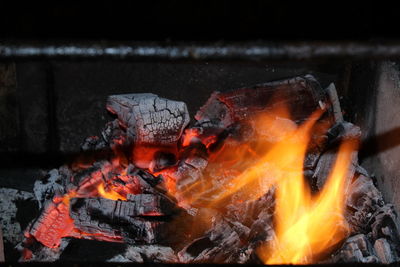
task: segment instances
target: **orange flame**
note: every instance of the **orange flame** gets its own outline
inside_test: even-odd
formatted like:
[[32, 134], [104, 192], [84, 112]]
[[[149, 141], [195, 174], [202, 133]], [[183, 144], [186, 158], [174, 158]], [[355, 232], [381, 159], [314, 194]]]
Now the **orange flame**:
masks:
[[348, 227], [345, 218], [343, 217], [344, 209], [344, 200], [345, 186], [348, 169], [352, 153], [355, 149], [355, 141], [345, 141], [340, 147], [335, 165], [322, 191], [317, 196], [312, 196], [307, 186], [304, 182], [301, 172], [295, 172], [282, 179], [277, 181], [276, 200], [275, 226], [276, 236], [271, 245], [268, 242], [259, 248], [258, 253], [261, 259], [267, 264], [305, 264], [314, 262], [324, 254], [331, 252], [332, 248], [345, 238], [348, 233]]
[[98, 192], [99, 195], [104, 198], [114, 200], [127, 200], [127, 198], [121, 195], [115, 191], [112, 190], [112, 188], [106, 191], [106, 190], [103, 183], [100, 183], [97, 188]]
[[[260, 129], [269, 136], [263, 136], [270, 141], [262, 141], [252, 145], [246, 144], [235, 147], [226, 153], [222, 151], [219, 155], [211, 155], [209, 167], [215, 161], [220, 164], [221, 156], [224, 160], [239, 150], [238, 156], [225, 165], [217, 165], [225, 172], [233, 173], [232, 166], [248, 161], [253, 162], [236, 175], [222, 182], [208, 177], [186, 188], [181, 192], [186, 202], [199, 204], [201, 199], [211, 199], [206, 206], [219, 206], [221, 201], [235, 195], [240, 195], [239, 202], [245, 200], [255, 200], [266, 194], [271, 187], [275, 187], [275, 197], [276, 201], [274, 222], [276, 235], [273, 240], [260, 246], [257, 251], [260, 258], [267, 264], [305, 264], [315, 262], [327, 254], [348, 235], [348, 225], [343, 215], [345, 198], [346, 179], [352, 154], [356, 148], [356, 142], [346, 140], [340, 147], [337, 159], [324, 188], [317, 195], [312, 195], [310, 188], [303, 176], [303, 165], [311, 139], [315, 137], [319, 131], [326, 132], [330, 123], [318, 121], [324, 110], [316, 110], [302, 125], [298, 126], [289, 119], [289, 113], [284, 107], [252, 119], [257, 125], [256, 129]], [[312, 143], [319, 142], [317, 137]]]
[[[225, 152], [224, 151], [210, 159], [212, 165], [213, 161], [218, 162], [222, 160], [227, 164], [218, 165], [217, 170], [212, 171], [227, 172], [235, 176], [222, 184], [224, 185], [216, 186], [221, 181], [216, 181], [208, 177], [186, 188], [181, 193], [186, 199], [184, 200], [192, 204], [203, 198], [212, 191], [212, 201], [205, 206], [216, 206], [223, 200], [239, 192], [243, 200], [256, 200], [265, 194], [275, 182], [288, 172], [293, 172], [294, 167], [298, 166], [297, 171], [302, 172], [303, 162], [306, 151], [311, 129], [323, 111], [319, 110], [315, 112], [310, 117], [304, 124], [299, 127], [293, 122], [287, 119], [289, 112], [281, 108], [273, 112], [261, 114], [257, 118], [253, 118], [253, 123], [257, 123], [257, 128], [263, 128], [263, 131], [273, 135], [275, 143], [260, 141], [253, 145], [254, 149], [247, 144], [242, 144], [231, 149]], [[243, 161], [249, 161], [251, 164], [245, 167], [241, 172], [235, 173], [233, 166], [237, 161], [237, 165], [244, 165]], [[228, 161], [227, 158], [231, 158], [233, 154], [233, 159]]]

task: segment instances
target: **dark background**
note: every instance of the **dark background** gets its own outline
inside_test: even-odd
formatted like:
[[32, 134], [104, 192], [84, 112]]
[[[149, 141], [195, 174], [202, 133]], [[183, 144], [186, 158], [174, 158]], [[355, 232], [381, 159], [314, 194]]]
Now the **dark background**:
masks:
[[34, 40], [57, 39], [89, 39], [126, 40], [170, 40], [174, 41], [189, 40], [199, 41], [226, 40], [320, 40], [370, 40], [391, 39], [399, 37], [396, 3], [390, 2], [377, 4], [372, 1], [259, 1], [230, 1], [226, 0], [202, 1], [173, 0], [169, 1], [102, 1], [5, 1], [0, 3], [0, 39], [29, 39]]
[[[353, 65], [346, 61], [336, 62], [281, 63], [261, 62], [157, 62], [125, 61], [113, 62], [102, 59], [88, 62], [55, 60], [48, 60], [1, 62], [0, 107], [0, 163], [5, 169], [14, 168], [18, 171], [29, 166], [58, 166], [64, 162], [64, 155], [74, 156], [79, 150], [79, 145], [85, 137], [98, 134], [105, 123], [111, 119], [105, 110], [105, 102], [108, 95], [122, 93], [152, 92], [164, 97], [187, 102], [191, 117], [214, 90], [227, 90], [308, 73], [312, 73], [325, 82], [336, 82], [340, 90], [345, 91]], [[398, 34], [396, 16], [397, 9], [389, 3], [376, 6], [370, 1], [230, 1], [226, 0], [200, 1], [177, 0], [161, 1], [52, 1], [6, 1], [0, 2], [0, 41], [39, 42], [86, 40], [95, 43], [101, 41], [158, 41], [164, 43], [180, 41], [194, 42], [235, 41], [277, 41], [354, 40], [365, 42], [396, 39]]]
[[[16, 177], [31, 177], [30, 183], [24, 183], [24, 189], [28, 190], [37, 175], [21, 174], [22, 170], [28, 173], [30, 169], [58, 167], [70, 158], [74, 158], [79, 151], [79, 146], [85, 137], [99, 134], [104, 124], [113, 118], [105, 111], [105, 104], [108, 94], [151, 92], [167, 98], [187, 102], [191, 118], [214, 90], [223, 91], [303, 74], [312, 73], [325, 85], [330, 82], [336, 82], [339, 92], [346, 92], [352, 77], [360, 77], [370, 83], [371, 76], [364, 75], [365, 66], [370, 66], [368, 61], [363, 63], [346, 61], [334, 62], [327, 60], [320, 62], [217, 62], [195, 61], [191, 62], [125, 61], [111, 61], [99, 58], [91, 61], [73, 61], [55, 59], [23, 60], [0, 62], [0, 167], [0, 185], [15, 187]], [[95, 42], [104, 41], [157, 41], [164, 43], [180, 41], [194, 42], [235, 41], [289, 41], [342, 40], [346, 41], [377, 42], [397, 39], [400, 32], [397, 28], [397, 8], [390, 2], [377, 6], [370, 1], [230, 1], [226, 0], [202, 1], [158, 1], [80, 1], [72, 2], [52, 1], [6, 1], [0, 2], [0, 41], [36, 42], [59, 41], [73, 42], [73, 40]], [[346, 99], [342, 100], [342, 106], [346, 107]]]

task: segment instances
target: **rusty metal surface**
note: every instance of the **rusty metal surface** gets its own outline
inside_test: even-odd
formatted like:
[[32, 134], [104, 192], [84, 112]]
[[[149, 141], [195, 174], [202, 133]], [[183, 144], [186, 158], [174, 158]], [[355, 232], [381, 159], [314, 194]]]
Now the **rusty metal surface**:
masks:
[[400, 58], [400, 42], [384, 42], [380, 43], [364, 42], [299, 42], [293, 43], [287, 42], [263, 43], [259, 42], [249, 43], [221, 43], [201, 44], [179, 43], [175, 44], [165, 43], [150, 43], [92, 42], [70, 43], [65, 42], [51, 43], [37, 43], [0, 41], [0, 60], [9, 59], [82, 59], [107, 59], [130, 60], [184, 60], [197, 61], [220, 60], [258, 61], [265, 60], [307, 60], [330, 59], [346, 59], [350, 60]]

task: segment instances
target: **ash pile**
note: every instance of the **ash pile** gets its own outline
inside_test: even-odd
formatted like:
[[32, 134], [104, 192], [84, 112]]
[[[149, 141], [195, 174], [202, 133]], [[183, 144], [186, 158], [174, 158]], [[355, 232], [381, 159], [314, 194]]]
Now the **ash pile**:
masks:
[[[260, 245], [274, 239], [275, 187], [259, 194], [256, 189], [249, 194], [240, 190], [227, 194], [229, 184], [251, 165], [258, 152], [251, 144], [262, 138], [267, 143], [277, 143], [276, 136], [262, 128], [254, 117], [284, 105], [290, 110], [291, 120], [274, 115], [272, 122], [290, 129], [305, 122], [315, 110], [324, 110], [323, 115], [318, 120], [330, 126], [328, 131], [313, 130], [304, 163], [304, 174], [313, 192], [320, 192], [336, 159], [339, 144], [344, 140], [359, 140], [361, 133], [358, 127], [344, 120], [334, 84], [323, 89], [313, 76], [307, 75], [222, 93], [214, 92], [204, 106], [198, 111], [192, 125], [185, 103], [162, 98], [152, 94], [113, 95], [108, 98], [107, 109], [117, 117], [108, 123], [100, 135], [87, 138], [82, 145], [82, 155], [73, 162], [50, 171], [46, 177], [35, 183], [34, 194], [41, 208], [41, 215], [31, 222], [24, 233], [24, 240], [18, 244], [22, 261], [54, 261], [59, 259], [74, 239], [85, 239], [124, 244], [121, 250], [108, 260], [118, 262], [241, 263], [261, 263], [257, 250]], [[333, 251], [317, 262], [342, 262], [389, 263], [398, 261], [400, 241], [393, 206], [385, 203], [368, 172], [358, 164], [357, 151], [353, 151], [346, 179], [345, 219], [350, 227], [346, 237]]]

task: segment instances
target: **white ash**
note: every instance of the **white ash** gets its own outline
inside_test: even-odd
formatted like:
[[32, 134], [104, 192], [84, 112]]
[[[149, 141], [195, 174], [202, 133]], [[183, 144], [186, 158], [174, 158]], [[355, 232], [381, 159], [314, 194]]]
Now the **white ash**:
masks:
[[177, 262], [177, 257], [174, 251], [169, 247], [157, 245], [144, 245], [142, 246], [129, 246], [123, 255], [120, 254], [112, 258], [107, 262], [133, 262], [140, 263], [149, 262], [172, 263]]
[[57, 169], [53, 169], [48, 172], [48, 175], [44, 178], [46, 179], [37, 180], [34, 184], [34, 189], [33, 189], [36, 200], [37, 199], [39, 206], [39, 208], [42, 208], [42, 205], [46, 199], [49, 199], [54, 196], [56, 192], [63, 192], [65, 191], [64, 187], [62, 183], [62, 178], [58, 170]]
[[[59, 247], [57, 248], [50, 248], [45, 246], [41, 246], [32, 254], [32, 258], [28, 260], [24, 260], [21, 256], [20, 261], [39, 262], [54, 262], [60, 259], [60, 257], [65, 249], [68, 245], [70, 241], [70, 239], [62, 239]], [[24, 249], [21, 242], [16, 247], [21, 253], [23, 249]]]
[[395, 258], [392, 253], [392, 250], [389, 243], [388, 242], [385, 238], [379, 238], [381, 239], [377, 239], [374, 244], [374, 248], [375, 252], [381, 263], [387, 264], [392, 263], [395, 261]]
[[0, 188], [0, 212], [1, 216], [0, 223], [3, 233], [4, 242], [5, 241], [15, 245], [23, 240], [23, 229], [21, 229], [20, 223], [16, 221], [17, 208], [16, 203], [17, 200], [33, 200], [34, 196], [32, 193], [9, 188]]

